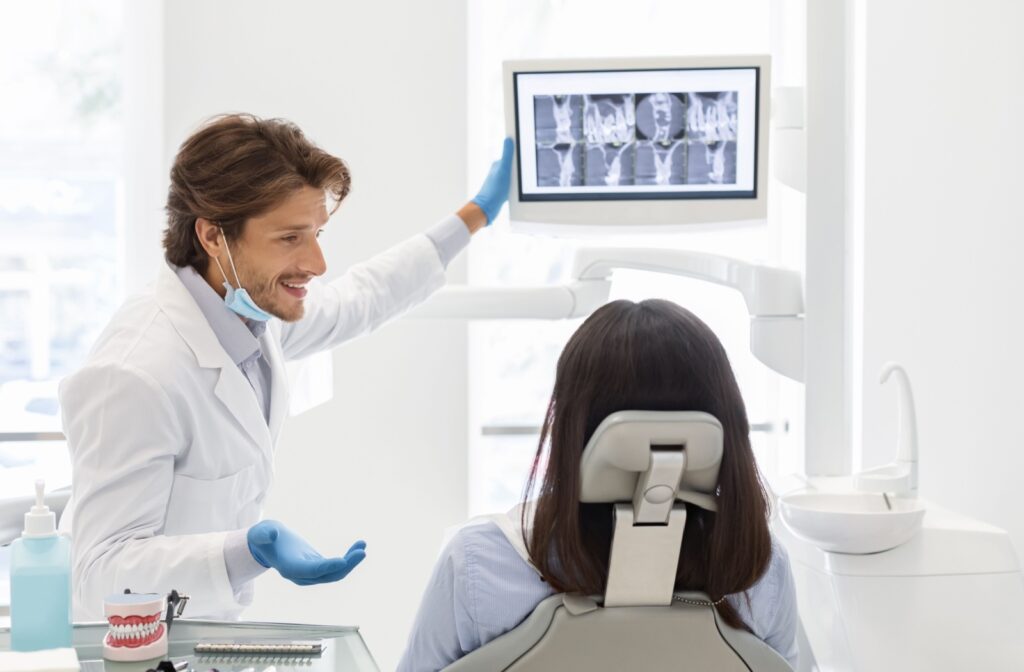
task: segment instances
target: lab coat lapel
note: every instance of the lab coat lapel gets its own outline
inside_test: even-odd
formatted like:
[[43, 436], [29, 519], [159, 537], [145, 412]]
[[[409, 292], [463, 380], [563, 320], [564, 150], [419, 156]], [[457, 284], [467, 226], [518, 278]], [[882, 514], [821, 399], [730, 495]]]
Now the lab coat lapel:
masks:
[[271, 456], [272, 442], [270, 431], [251, 387], [242, 373], [224, 350], [206, 319], [189, 292], [170, 267], [162, 267], [156, 286], [157, 301], [178, 333], [194, 352], [199, 366], [203, 368], [215, 368], [221, 370], [214, 391], [215, 395], [253, 440], [260, 451], [269, 460]]
[[289, 404], [289, 389], [286, 367], [275, 324], [266, 329], [260, 339], [261, 349], [268, 361], [271, 369], [271, 398], [269, 416], [269, 429], [272, 445], [275, 446], [284, 420], [288, 414]]

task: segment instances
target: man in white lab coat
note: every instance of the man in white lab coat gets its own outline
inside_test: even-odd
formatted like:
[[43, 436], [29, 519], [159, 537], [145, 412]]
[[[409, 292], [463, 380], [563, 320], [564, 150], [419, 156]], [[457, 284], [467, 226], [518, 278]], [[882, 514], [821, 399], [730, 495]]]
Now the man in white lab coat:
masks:
[[212, 120], [183, 143], [172, 167], [164, 244], [166, 260], [151, 291], [129, 299], [112, 318], [82, 368], [62, 382], [60, 390], [63, 423], [73, 461], [73, 496], [65, 517], [73, 536], [75, 618], [101, 619], [104, 596], [125, 590], [166, 593], [173, 589], [190, 595], [189, 614], [194, 617], [235, 618], [252, 599], [252, 580], [268, 568], [301, 585], [340, 580], [364, 558], [366, 545], [358, 541], [341, 557], [324, 557], [282, 523], [259, 519], [273, 475], [273, 450], [290, 402], [284, 361], [305, 357], [372, 330], [420, 302], [444, 284], [444, 267], [476, 231], [492, 221], [509, 195], [511, 140], [474, 200], [426, 232], [352, 268], [332, 283], [318, 283], [327, 266], [316, 238], [349, 189], [349, 174], [345, 163], [312, 144], [293, 123], [232, 114]]

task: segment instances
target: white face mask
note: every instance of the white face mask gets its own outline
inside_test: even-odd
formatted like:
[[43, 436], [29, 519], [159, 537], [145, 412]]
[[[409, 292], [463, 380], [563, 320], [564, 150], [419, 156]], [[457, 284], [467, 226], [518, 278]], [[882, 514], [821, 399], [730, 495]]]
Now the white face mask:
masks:
[[237, 314], [245, 318], [263, 322], [267, 321], [273, 316], [259, 307], [250, 296], [246, 289], [241, 287], [240, 283], [230, 250], [222, 230], [220, 236], [224, 239], [225, 247], [237, 286], [237, 289], [231, 286], [218, 258], [213, 257], [224, 279], [223, 286], [226, 291], [224, 301], [228, 308]]

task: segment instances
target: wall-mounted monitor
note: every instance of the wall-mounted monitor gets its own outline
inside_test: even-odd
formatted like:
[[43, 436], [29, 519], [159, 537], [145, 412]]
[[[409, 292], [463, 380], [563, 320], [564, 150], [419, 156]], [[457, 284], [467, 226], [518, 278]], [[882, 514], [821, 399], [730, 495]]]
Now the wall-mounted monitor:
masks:
[[583, 228], [636, 231], [692, 224], [764, 220], [766, 213], [767, 132], [770, 60], [766, 55], [687, 58], [540, 60], [505, 62], [506, 131], [518, 143], [509, 213], [514, 227], [562, 233], [582, 232]]

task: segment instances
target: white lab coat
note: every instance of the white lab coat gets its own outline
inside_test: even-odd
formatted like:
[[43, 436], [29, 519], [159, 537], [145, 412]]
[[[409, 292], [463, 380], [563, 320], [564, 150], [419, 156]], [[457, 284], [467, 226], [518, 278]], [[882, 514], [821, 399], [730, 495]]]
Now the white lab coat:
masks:
[[273, 373], [268, 427], [249, 382], [224, 350], [189, 292], [170, 268], [162, 267], [152, 292], [127, 300], [101, 335], [83, 368], [63, 381], [60, 390], [63, 424], [73, 462], [73, 496], [68, 508], [73, 542], [73, 583], [76, 620], [101, 620], [104, 596], [125, 590], [168, 593], [172, 588], [191, 596], [187, 611], [190, 617], [235, 618], [252, 599], [251, 589], [233, 592], [222, 555], [226, 535], [256, 523], [273, 478], [273, 451], [289, 405], [285, 360], [301, 358], [365, 333], [420, 302], [444, 284], [444, 270], [434, 244], [422, 234], [356, 266], [330, 284], [311, 282], [304, 319], [291, 324], [272, 319], [260, 341]]

